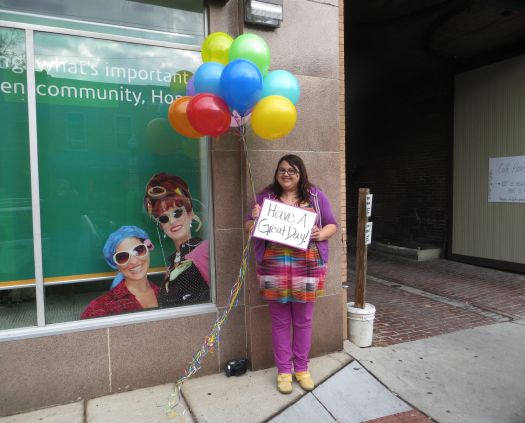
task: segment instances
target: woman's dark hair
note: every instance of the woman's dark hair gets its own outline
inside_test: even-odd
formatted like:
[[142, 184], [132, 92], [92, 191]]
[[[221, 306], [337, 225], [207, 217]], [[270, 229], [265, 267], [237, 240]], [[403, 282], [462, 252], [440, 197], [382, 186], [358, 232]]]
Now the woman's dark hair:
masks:
[[309, 182], [306, 167], [303, 161], [298, 155], [289, 154], [280, 158], [274, 173], [274, 178], [273, 183], [268, 186], [266, 190], [273, 192], [279, 197], [283, 194], [283, 190], [277, 179], [279, 169], [282, 162], [285, 161], [289, 163], [295, 170], [299, 172], [299, 181], [298, 188], [299, 204], [310, 201], [309, 189], [314, 185]]

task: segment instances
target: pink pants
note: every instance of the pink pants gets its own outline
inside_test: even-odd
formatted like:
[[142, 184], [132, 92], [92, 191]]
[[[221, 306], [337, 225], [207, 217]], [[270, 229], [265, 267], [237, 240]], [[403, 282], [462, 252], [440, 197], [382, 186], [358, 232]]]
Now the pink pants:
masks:
[[[295, 302], [281, 303], [277, 301], [268, 301], [268, 305], [272, 322], [272, 331], [273, 351], [275, 363], [279, 373], [292, 373], [292, 356], [293, 358], [293, 366], [295, 372], [300, 372], [308, 370], [309, 354], [311, 345], [314, 302], [304, 302], [306, 303]], [[293, 329], [293, 341], [291, 340], [290, 327]]]

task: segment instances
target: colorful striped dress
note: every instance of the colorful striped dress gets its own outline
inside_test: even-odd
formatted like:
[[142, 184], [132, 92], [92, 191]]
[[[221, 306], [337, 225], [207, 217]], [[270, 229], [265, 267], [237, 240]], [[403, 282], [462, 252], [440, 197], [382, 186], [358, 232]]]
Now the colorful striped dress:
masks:
[[[315, 241], [310, 242], [307, 250], [302, 250], [272, 242], [267, 240], [262, 263], [257, 265], [257, 278], [262, 299], [283, 302], [314, 302], [316, 298], [324, 294], [324, 284], [327, 271], [327, 264], [323, 262]], [[309, 205], [301, 208], [311, 211], [316, 211]]]

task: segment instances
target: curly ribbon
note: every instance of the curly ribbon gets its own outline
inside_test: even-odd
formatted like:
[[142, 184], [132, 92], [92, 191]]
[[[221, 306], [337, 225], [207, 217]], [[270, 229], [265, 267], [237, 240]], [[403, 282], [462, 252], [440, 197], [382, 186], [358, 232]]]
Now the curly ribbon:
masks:
[[[184, 375], [178, 378], [170, 395], [168, 401], [166, 408], [166, 416], [170, 421], [180, 416], [182, 422], [193, 422], [197, 420], [188, 414], [181, 402], [181, 392], [182, 384], [201, 369], [203, 359], [210, 353], [214, 353], [219, 347], [221, 331], [229, 316], [231, 310], [237, 306], [239, 295], [242, 290], [246, 277], [253, 227], [243, 249], [241, 263], [238, 275], [236, 281], [231, 289], [228, 301], [228, 305], [222, 313], [216, 320], [207, 336], [204, 339], [199, 351], [196, 352], [184, 372]], [[249, 177], [254, 197], [255, 199], [255, 192], [247, 148], [246, 139], [246, 130], [244, 122], [244, 118], [240, 117], [238, 132], [240, 138], [243, 143], [249, 172]]]

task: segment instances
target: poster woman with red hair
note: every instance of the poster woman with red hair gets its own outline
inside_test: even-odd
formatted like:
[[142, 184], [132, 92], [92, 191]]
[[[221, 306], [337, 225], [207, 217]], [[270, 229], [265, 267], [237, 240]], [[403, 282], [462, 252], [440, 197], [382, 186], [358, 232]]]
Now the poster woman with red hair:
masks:
[[195, 229], [198, 231], [202, 223], [194, 212], [192, 198], [187, 183], [178, 176], [165, 173], [159, 173], [151, 177], [146, 187], [146, 193], [144, 199], [144, 205], [147, 212], [158, 224], [166, 236], [172, 240], [176, 251], [168, 257], [168, 267], [165, 278], [158, 295], [159, 307], [166, 307], [186, 305], [206, 302], [210, 301], [209, 276], [209, 242], [191, 235], [193, 221], [199, 226]]

